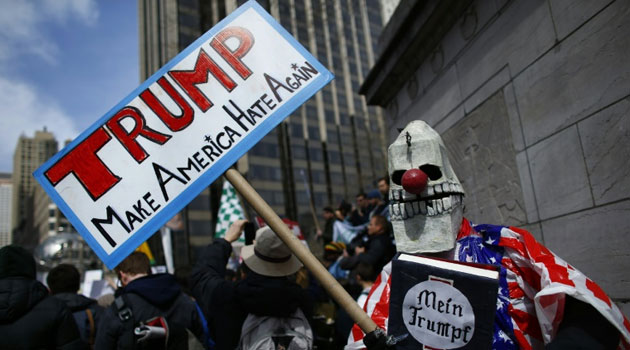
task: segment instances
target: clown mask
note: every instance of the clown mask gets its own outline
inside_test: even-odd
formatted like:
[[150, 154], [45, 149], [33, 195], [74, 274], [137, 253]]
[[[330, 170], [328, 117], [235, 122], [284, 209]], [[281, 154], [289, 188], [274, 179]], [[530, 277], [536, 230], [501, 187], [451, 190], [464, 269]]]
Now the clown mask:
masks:
[[390, 196], [390, 214], [398, 251], [410, 253], [430, 253], [449, 252], [455, 247], [456, 239], [463, 217], [463, 201], [464, 191], [451, 166], [442, 140], [437, 132], [422, 121], [412, 121], [401, 133], [388, 150], [389, 162], [389, 174], [391, 179]]

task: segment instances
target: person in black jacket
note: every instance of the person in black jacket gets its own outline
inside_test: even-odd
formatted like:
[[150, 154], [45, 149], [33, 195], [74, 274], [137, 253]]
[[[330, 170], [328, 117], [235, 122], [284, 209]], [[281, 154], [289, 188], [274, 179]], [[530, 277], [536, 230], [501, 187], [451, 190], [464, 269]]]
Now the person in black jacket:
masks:
[[203, 328], [200, 316], [193, 300], [183, 293], [174, 276], [169, 274], [151, 274], [149, 261], [146, 255], [140, 252], [133, 252], [115, 268], [115, 270], [122, 285], [115, 293], [117, 300], [106, 309], [98, 328], [95, 345], [95, 349], [128, 349], [133, 347], [135, 339], [130, 335], [133, 329], [129, 328], [129, 321], [123, 321], [119, 316], [118, 302], [124, 303], [124, 307], [131, 309], [134, 327], [140, 322], [146, 321], [155, 317], [164, 317], [167, 321], [169, 330], [168, 349], [188, 349], [188, 335], [186, 328], [199, 339], [203, 339]]
[[317, 239], [322, 238], [323, 242], [322, 241], [322, 246], [324, 246], [332, 241], [333, 233], [333, 225], [337, 219], [334, 210], [329, 206], [323, 208], [322, 215], [325, 221], [324, 228], [323, 230], [320, 229], [317, 233]]
[[87, 345], [82, 341], [71, 313], [63, 301], [50, 297], [45, 286], [35, 279], [36, 271], [35, 262], [31, 254], [23, 248], [15, 245], [9, 245], [0, 249], [0, 348], [5, 349], [86, 349]]
[[383, 216], [379, 215], [375, 215], [371, 218], [367, 229], [368, 239], [364, 246], [358, 245], [354, 246], [354, 255], [348, 256], [347, 252], [343, 252], [346, 256], [340, 261], [340, 268], [347, 270], [351, 270], [355, 268], [360, 261], [374, 267], [375, 271], [380, 272], [383, 267], [392, 259], [396, 252], [395, 244], [393, 244], [388, 230], [389, 226], [387, 219]]
[[80, 286], [80, 273], [73, 265], [67, 264], [60, 264], [54, 268], [48, 273], [46, 282], [47, 282], [50, 292], [54, 297], [65, 302], [72, 313], [78, 328], [82, 340], [92, 347], [94, 345], [97, 326], [103, 311], [103, 307], [99, 306], [96, 300], [88, 298], [78, 293]]
[[231, 243], [239, 238], [246, 220], [238, 220], [230, 227], [224, 238], [219, 238], [205, 248], [193, 269], [191, 277], [192, 294], [200, 304], [208, 319], [211, 335], [216, 342], [216, 350], [228, 349], [233, 350], [238, 346], [243, 323], [249, 313], [260, 316], [286, 317], [294, 313], [298, 307], [310, 318], [312, 304], [306, 291], [287, 277], [299, 271], [302, 265], [288, 247], [266, 226], [257, 231], [254, 245], [244, 246], [240, 252], [246, 272], [245, 278], [238, 282], [227, 281], [224, 277], [228, 259], [232, 251]]

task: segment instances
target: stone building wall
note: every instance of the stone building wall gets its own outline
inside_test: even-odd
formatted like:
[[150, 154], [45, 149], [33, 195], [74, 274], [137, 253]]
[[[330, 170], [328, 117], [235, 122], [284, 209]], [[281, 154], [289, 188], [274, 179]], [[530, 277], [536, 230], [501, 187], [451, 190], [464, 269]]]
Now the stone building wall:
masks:
[[[476, 222], [521, 226], [529, 230], [550, 249], [598, 283], [621, 308], [625, 315], [630, 315], [630, 252], [628, 247], [630, 208], [630, 34], [630, 0], [520, 0], [506, 1], [476, 0], [457, 13], [453, 25], [431, 47], [415, 48], [419, 62], [404, 61], [402, 49], [393, 50], [385, 37], [381, 59], [363, 87], [368, 100], [386, 108], [390, 142], [409, 121], [419, 119], [426, 121], [442, 134], [453, 159], [452, 163], [467, 192], [467, 217]], [[416, 16], [416, 23], [430, 17], [435, 1], [428, 1], [421, 11], [427, 16]], [[394, 82], [401, 77], [401, 64], [409, 71], [403, 83]], [[404, 22], [409, 31], [424, 25]], [[402, 22], [406, 18], [395, 13], [391, 20]], [[396, 41], [405, 43], [404, 37], [399, 32]], [[394, 96], [388, 97], [386, 91], [396, 88]]]

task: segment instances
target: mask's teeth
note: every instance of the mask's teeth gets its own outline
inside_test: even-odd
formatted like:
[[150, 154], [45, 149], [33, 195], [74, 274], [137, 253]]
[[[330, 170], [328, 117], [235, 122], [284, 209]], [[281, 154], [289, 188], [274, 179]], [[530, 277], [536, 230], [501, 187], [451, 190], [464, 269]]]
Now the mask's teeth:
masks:
[[421, 212], [420, 209], [420, 201], [415, 201], [413, 202], [412, 202], [414, 213], [419, 214]]
[[429, 197], [434, 195], [434, 192], [433, 187], [428, 187], [426, 190], [426, 196]]
[[[389, 207], [390, 217], [394, 220], [404, 220], [412, 218], [417, 215], [434, 216], [441, 215], [452, 212], [455, 207], [462, 205], [463, 201], [463, 194], [457, 193], [452, 193], [448, 196], [443, 198], [438, 198], [430, 200], [409, 200], [405, 202], [391, 201]], [[403, 195], [404, 191], [395, 191], [391, 192], [394, 196]], [[450, 191], [456, 191], [455, 184], [447, 184], [451, 187]]]
[[436, 194], [442, 193], [442, 187], [441, 185], [437, 185], [433, 187], [434, 190]]
[[409, 218], [413, 217], [414, 215], [415, 214], [413, 209], [412, 202], [407, 202], [405, 203], [405, 207], [404, 209], [407, 216]]
[[425, 201], [420, 201], [419, 204], [420, 208], [420, 212], [422, 215], [426, 215], [427, 213], [427, 206]]
[[448, 210], [451, 209], [452, 205], [451, 201], [451, 197], [446, 197], [442, 199], [443, 208], [444, 210]]
[[403, 220], [406, 220], [408, 217], [407, 213], [405, 209], [405, 205], [401, 203], [399, 206], [399, 210], [402, 216]]
[[443, 204], [441, 199], [437, 199], [433, 201], [435, 202], [434, 206], [436, 210], [437, 214], [441, 214], [443, 210]]

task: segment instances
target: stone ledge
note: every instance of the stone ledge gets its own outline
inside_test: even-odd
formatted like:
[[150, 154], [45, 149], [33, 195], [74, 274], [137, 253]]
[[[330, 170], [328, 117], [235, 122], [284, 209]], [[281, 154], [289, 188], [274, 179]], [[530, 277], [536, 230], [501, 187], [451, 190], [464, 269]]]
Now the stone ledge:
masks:
[[359, 93], [365, 95], [369, 104], [374, 104], [385, 107], [400, 89], [401, 90], [410, 75], [414, 74], [436, 45], [438, 45], [472, 0], [447, 0], [439, 1], [435, 0], [430, 2], [418, 1], [402, 1], [392, 16], [379, 41], [379, 46], [383, 48], [380, 55], [375, 64], [371, 69], [361, 87]]

